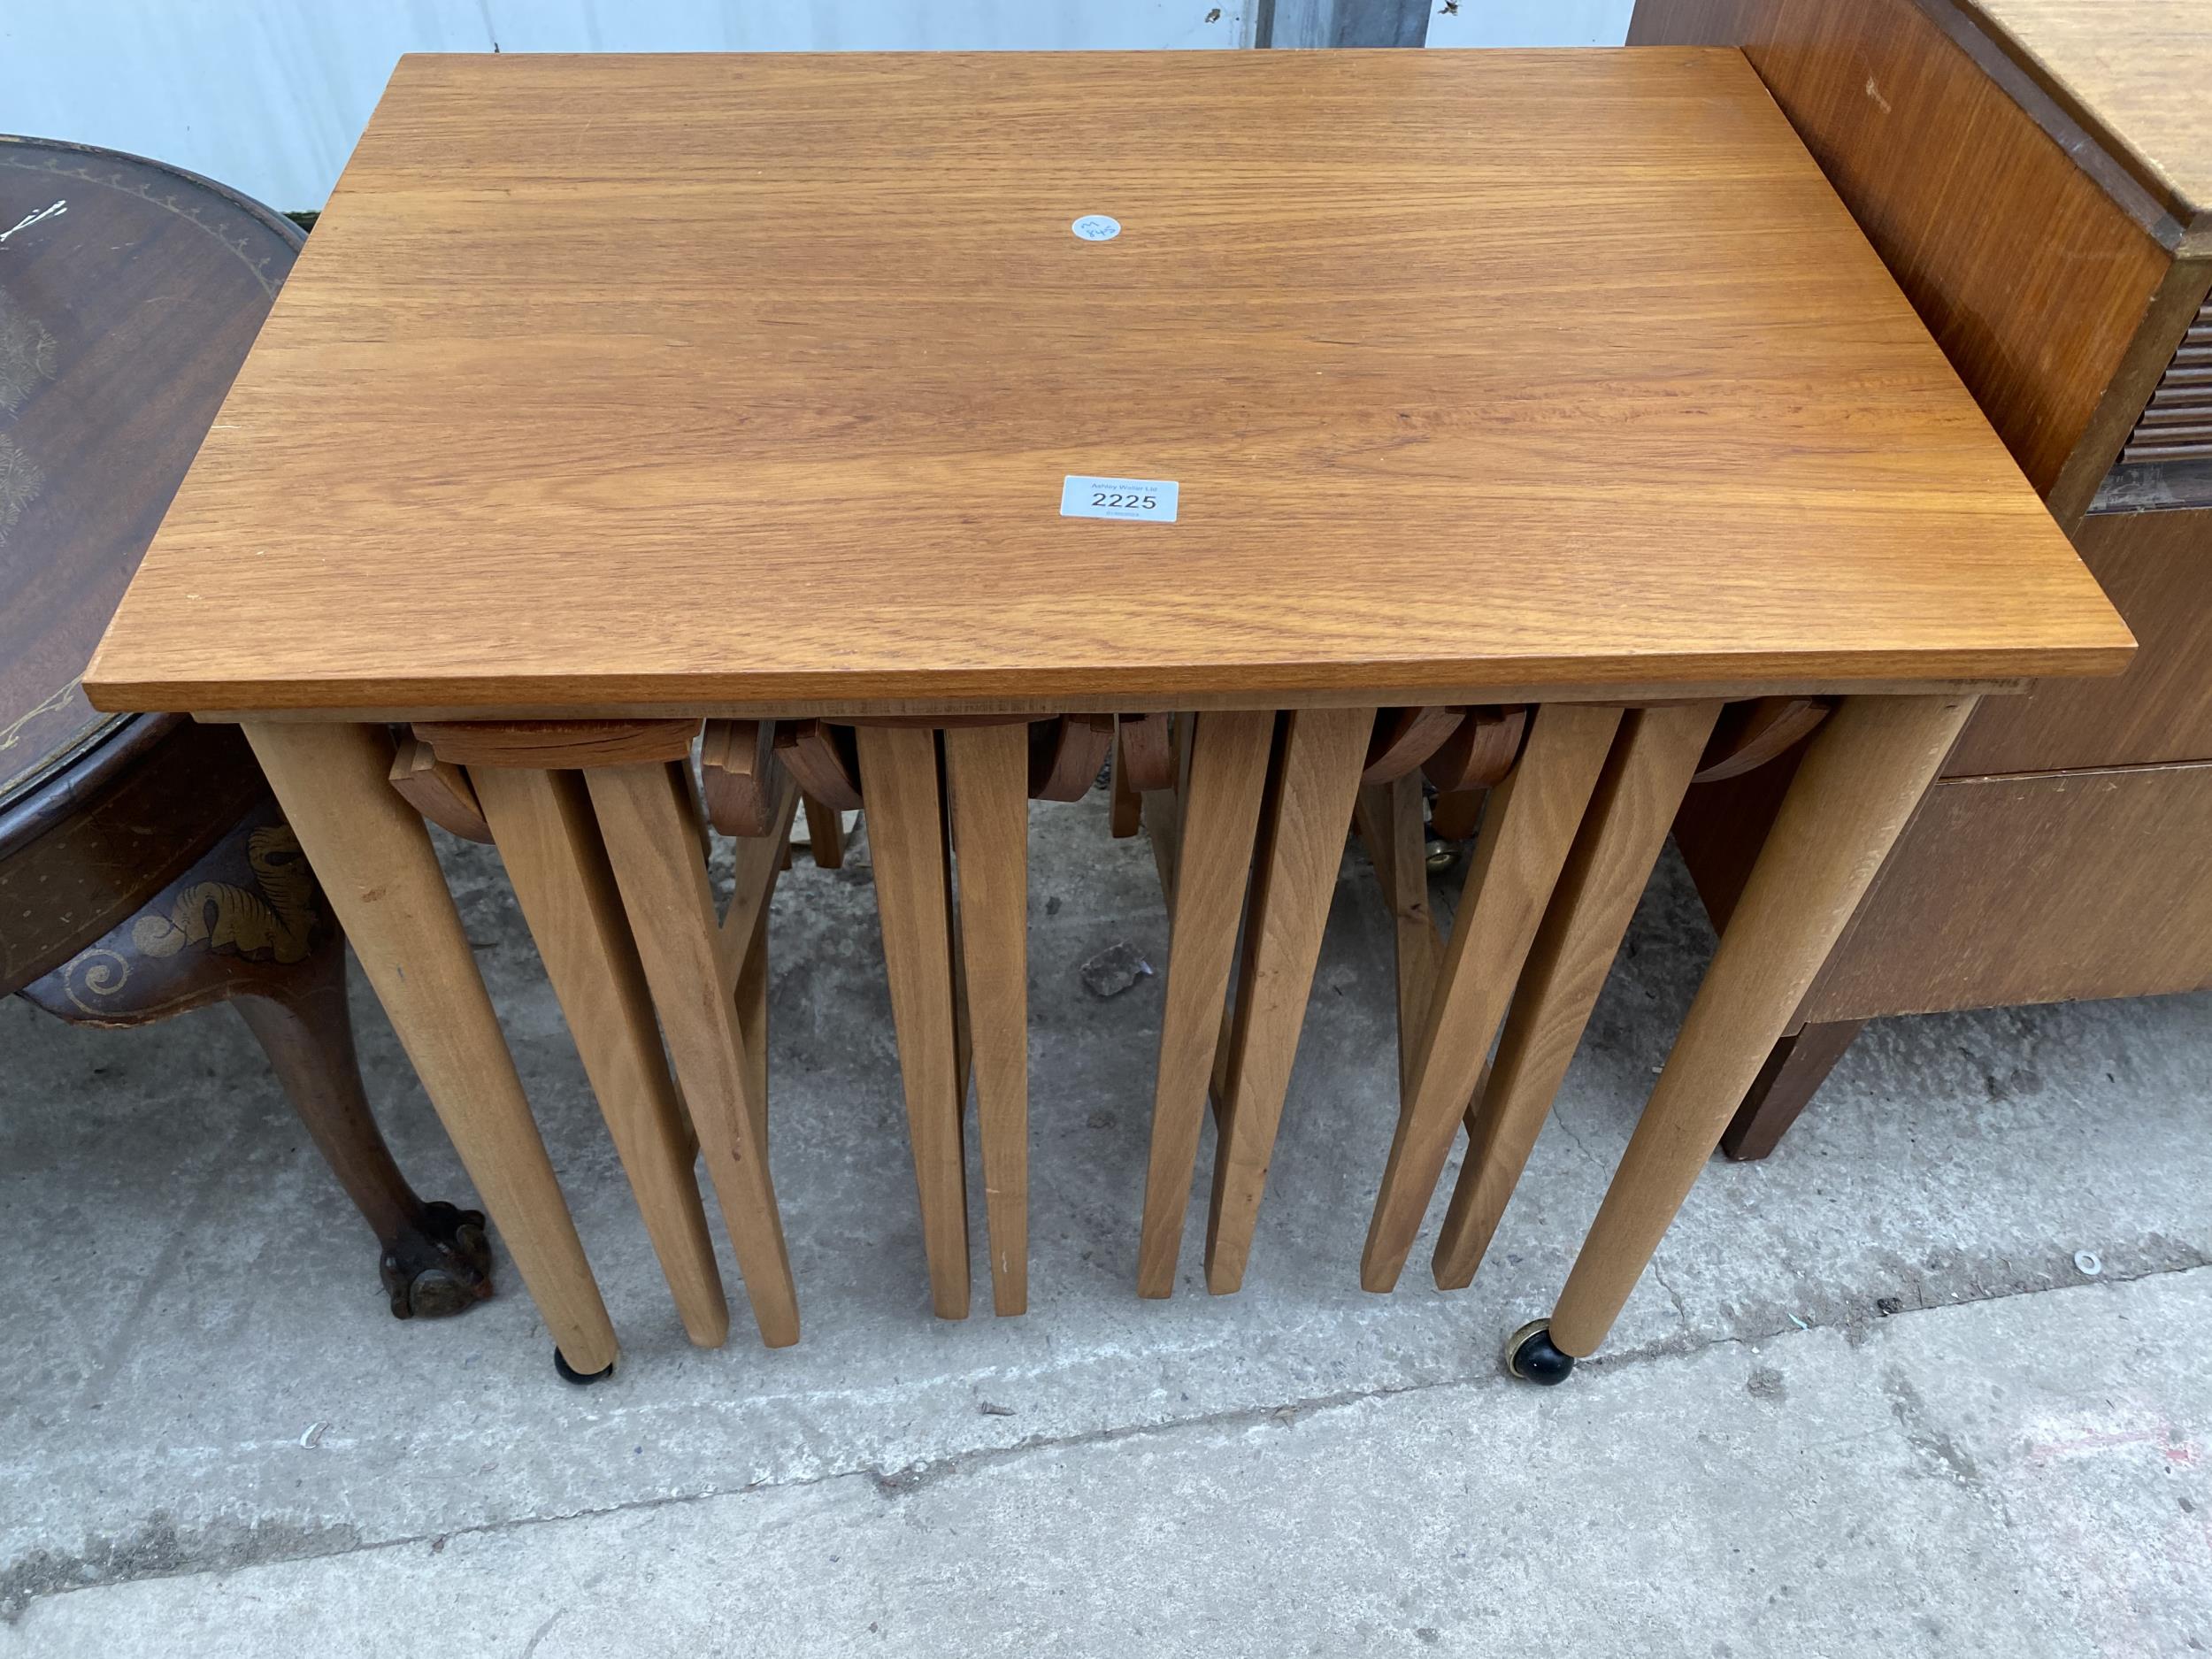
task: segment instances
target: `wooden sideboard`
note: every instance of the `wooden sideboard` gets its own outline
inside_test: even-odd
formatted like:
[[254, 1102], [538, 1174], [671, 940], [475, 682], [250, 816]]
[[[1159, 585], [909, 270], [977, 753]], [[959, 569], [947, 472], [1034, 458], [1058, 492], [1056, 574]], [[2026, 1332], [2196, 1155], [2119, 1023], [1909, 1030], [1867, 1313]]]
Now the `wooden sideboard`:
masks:
[[[1629, 43], [1740, 46], [2141, 642], [2134, 666], [2116, 680], [2049, 683], [2024, 696], [1985, 699], [1873, 885], [1723, 1141], [1732, 1157], [1764, 1156], [1870, 1018], [1977, 1007], [2187, 991], [2212, 983], [2212, 5], [2180, 0], [1639, 0]], [[1729, 914], [1794, 763], [1791, 757], [1690, 793], [1676, 836], [1716, 921]]]

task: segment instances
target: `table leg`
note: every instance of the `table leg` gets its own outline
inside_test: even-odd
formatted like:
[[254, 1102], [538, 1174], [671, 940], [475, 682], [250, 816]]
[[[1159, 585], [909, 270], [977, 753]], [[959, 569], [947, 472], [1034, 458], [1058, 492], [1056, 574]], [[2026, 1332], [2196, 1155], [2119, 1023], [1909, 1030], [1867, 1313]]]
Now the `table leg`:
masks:
[[1860, 696], [1846, 701], [1815, 733], [1550, 1319], [1517, 1333], [1508, 1356], [1512, 1370], [1533, 1381], [1555, 1382], [1601, 1346], [1730, 1118], [1943, 761], [1975, 703], [1971, 696]]
[[1278, 816], [1272, 807], [1278, 797], [1276, 787], [1284, 745], [1285, 722], [1278, 721], [1263, 780], [1256, 835], [1242, 909], [1242, 917], [1228, 995], [1218, 1026], [1209, 1083], [1209, 1096], [1216, 1127], [1218, 1155], [1224, 1109], [1236, 1089], [1236, 1069], [1244, 1051], [1238, 1034], [1249, 1022], [1254, 980], [1247, 968], [1256, 959], [1265, 907], [1257, 901], [1258, 872], [1267, 867]]
[[727, 1338], [731, 1317], [694, 1168], [690, 1135], [668, 1068], [649, 992], [585, 784], [578, 772], [478, 766], [470, 779], [598, 1102], [689, 1338], [697, 1347], [719, 1347]]
[[388, 785], [392, 745], [381, 726], [254, 721], [243, 729], [368, 978], [557, 1343], [557, 1361], [566, 1374], [581, 1380], [607, 1373], [618, 1352], [612, 1328], [420, 817]]
[[736, 971], [721, 951], [714, 897], [699, 846], [698, 806], [685, 762], [590, 767], [584, 775], [652, 998], [733, 1244], [762, 1339], [770, 1347], [788, 1346], [800, 1335], [796, 1297], [762, 1130], [765, 1107], [752, 1101], [756, 1075], [735, 1002]]
[[1171, 1294], [1216, 1053], [1273, 736], [1275, 716], [1268, 711], [1211, 711], [1187, 717], [1187, 769], [1174, 851], [1171, 938], [1138, 1267], [1139, 1294], [1155, 1299]]
[[1140, 821], [1153, 853], [1157, 875], [1171, 926], [1176, 865], [1180, 854], [1181, 792], [1187, 787], [1191, 716], [1175, 717], [1173, 744], [1175, 751], [1175, 787], [1144, 791], [1140, 794]]
[[995, 1313], [1012, 1316], [1025, 1311], [1027, 1230], [1027, 1053], [1026, 974], [1028, 757], [1025, 726], [952, 727], [943, 733], [958, 884], [959, 934], [965, 979]]
[[1779, 1039], [1721, 1138], [1721, 1149], [1731, 1160], [1755, 1161], [1770, 1156], [1866, 1025], [1863, 1019], [1808, 1024]]
[[796, 784], [787, 777], [770, 810], [766, 833], [733, 838], [732, 895], [720, 924], [717, 947], [721, 973], [733, 978], [749, 1078], [749, 1098], [764, 1148], [769, 1144], [767, 1001], [769, 984], [769, 911], [780, 875], [787, 865], [790, 833], [801, 797]]
[[1373, 708], [1294, 710], [1286, 716], [1282, 754], [1248, 898], [1247, 946], [1219, 1117], [1206, 1257], [1209, 1289], [1216, 1294], [1233, 1293], [1240, 1286], [1311, 987], [1312, 978], [1343, 856], [1345, 836], [1374, 723]]
[[1401, 1112], [1363, 1253], [1362, 1284], [1371, 1292], [1393, 1289], [1436, 1187], [1487, 1049], [1522, 966], [1621, 718], [1618, 708], [1564, 703], [1545, 705], [1533, 717], [1525, 750], [1511, 774], [1491, 793], [1432, 1001], [1425, 1014], [1411, 1096]]
[[[797, 791], [787, 787], [785, 800], [774, 818], [768, 847], [736, 861], [736, 874], [741, 884], [751, 875], [754, 884], [733, 890], [733, 907], [749, 893], [754, 918], [744, 933], [748, 941], [736, 977], [736, 1002], [749, 1067], [751, 1095], [764, 1148], [769, 1144], [769, 1059], [767, 1020], [770, 959], [767, 914], [784, 862]], [[725, 914], [723, 955], [727, 963], [734, 914]]]
[[844, 837], [842, 817], [838, 809], [810, 795], [803, 796], [805, 817], [808, 827], [810, 852], [817, 867], [826, 869], [842, 868]]
[[[1150, 840], [1164, 904], [1172, 927], [1175, 876], [1179, 843], [1180, 797], [1175, 789], [1141, 793], [1141, 825]], [[1218, 1124], [1220, 1106], [1232, 1091], [1229, 1072], [1234, 1048], [1232, 1039], [1239, 1010], [1244, 1001], [1245, 984], [1239, 977], [1222, 1010], [1210, 1075], [1209, 1101]], [[1248, 904], [1245, 908], [1241, 939], [1236, 955], [1249, 957], [1257, 914]], [[1179, 767], [1179, 787], [1187, 787], [1187, 767]], [[1273, 761], [1271, 757], [1266, 776], [1272, 777]]]
[[856, 735], [885, 957], [908, 1112], [933, 1304], [938, 1317], [965, 1318], [971, 1294], [965, 1184], [952, 957], [936, 732], [926, 728], [860, 726]]
[[1438, 1286], [1453, 1290], [1471, 1283], [1565, 1074], [1717, 716], [1718, 702], [1630, 711], [1622, 724], [1515, 990], [1484, 1093], [1470, 1122], [1471, 1142], [1435, 1249], [1432, 1265]]
[[1141, 826], [1141, 796], [1131, 780], [1126, 757], [1123, 750], [1123, 736], [1128, 724], [1124, 720], [1118, 722], [1111, 766], [1110, 829], [1114, 839], [1133, 837]]
[[972, 1053], [971, 1016], [962, 915], [954, 865], [951, 802], [940, 745], [940, 785], [941, 867], [946, 901], [946, 922], [954, 1020], [954, 1033], [956, 1125], [958, 1128], [964, 1181], [967, 1108], [971, 1081]]
[[1414, 772], [1386, 784], [1362, 787], [1356, 801], [1355, 819], [1394, 923], [1401, 1102], [1410, 1099], [1414, 1067], [1445, 944], [1429, 905], [1420, 773]]

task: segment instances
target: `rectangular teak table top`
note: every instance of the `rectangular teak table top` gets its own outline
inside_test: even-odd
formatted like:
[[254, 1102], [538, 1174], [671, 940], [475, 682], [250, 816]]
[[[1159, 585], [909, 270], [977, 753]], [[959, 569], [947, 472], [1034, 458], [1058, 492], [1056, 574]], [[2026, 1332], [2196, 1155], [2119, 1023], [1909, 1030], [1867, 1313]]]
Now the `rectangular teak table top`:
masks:
[[[86, 678], [105, 709], [564, 715], [824, 704], [1194, 706], [1208, 700], [1402, 702], [1434, 693], [1919, 687], [2118, 670], [2132, 642], [1740, 54], [1672, 49], [1612, 51], [408, 58], [403, 61]], [[1173, 524], [1061, 517], [1067, 474], [1176, 481]], [[1119, 221], [1110, 241], [1073, 234], [1090, 214]]]

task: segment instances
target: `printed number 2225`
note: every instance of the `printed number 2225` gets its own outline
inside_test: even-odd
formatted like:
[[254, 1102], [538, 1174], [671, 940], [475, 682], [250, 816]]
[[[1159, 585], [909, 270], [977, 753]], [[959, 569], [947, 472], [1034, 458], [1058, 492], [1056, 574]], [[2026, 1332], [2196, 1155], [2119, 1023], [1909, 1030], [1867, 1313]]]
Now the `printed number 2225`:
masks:
[[1090, 504], [1094, 507], [1100, 507], [1148, 511], [1156, 509], [1158, 503], [1156, 495], [1119, 492], [1093, 491]]

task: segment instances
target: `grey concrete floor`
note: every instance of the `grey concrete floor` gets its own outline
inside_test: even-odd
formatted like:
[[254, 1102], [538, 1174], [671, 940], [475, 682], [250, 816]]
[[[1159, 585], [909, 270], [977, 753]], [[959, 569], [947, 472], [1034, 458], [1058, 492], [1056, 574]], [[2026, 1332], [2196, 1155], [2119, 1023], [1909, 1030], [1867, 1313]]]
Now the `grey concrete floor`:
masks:
[[[1891, 1021], [1870, 1031], [1773, 1160], [1709, 1171], [1599, 1363], [1549, 1393], [1499, 1376], [1499, 1340], [1554, 1296], [1711, 945], [1687, 881], [1671, 859], [1647, 899], [1491, 1259], [1470, 1292], [1438, 1294], [1417, 1265], [1392, 1297], [1361, 1293], [1356, 1259], [1395, 1113], [1388, 934], [1367, 867], [1347, 858], [1246, 1289], [1210, 1300], [1198, 1275], [1204, 1164], [1177, 1297], [1146, 1304], [1131, 1293], [1161, 981], [1102, 1000], [1080, 987], [1080, 964], [1119, 941], [1162, 964], [1166, 931], [1143, 843], [1109, 841], [1098, 801], [1036, 813], [1033, 902], [1033, 1298], [1025, 1318], [930, 1318], [864, 850], [843, 873], [797, 867], [778, 896], [772, 1010], [773, 1153], [807, 1333], [794, 1350], [761, 1349], [744, 1315], [721, 1352], [686, 1344], [495, 857], [443, 843], [465, 918], [626, 1347], [616, 1378], [586, 1391], [554, 1380], [549, 1340], [503, 1257], [503, 1295], [454, 1322], [399, 1325], [383, 1310], [366, 1239], [232, 1017], [219, 1010], [125, 1034], [74, 1031], [0, 1002], [0, 1654], [1415, 1653], [1536, 1647], [1640, 1654], [2182, 1654], [2212, 1648], [2212, 995]], [[356, 985], [365, 1073], [397, 1154], [427, 1195], [464, 1198], [466, 1183], [372, 1000]]]

